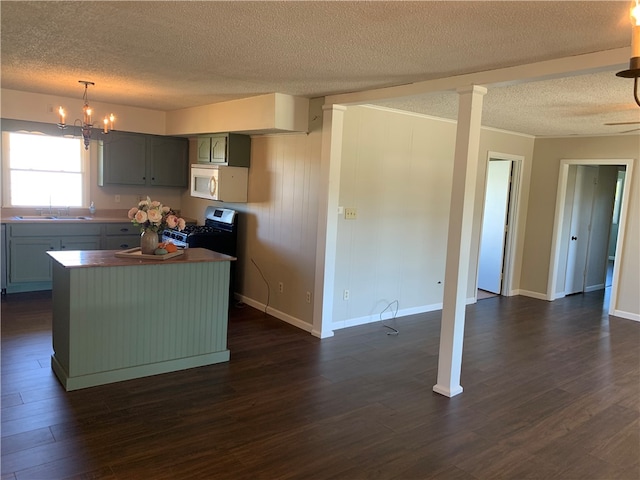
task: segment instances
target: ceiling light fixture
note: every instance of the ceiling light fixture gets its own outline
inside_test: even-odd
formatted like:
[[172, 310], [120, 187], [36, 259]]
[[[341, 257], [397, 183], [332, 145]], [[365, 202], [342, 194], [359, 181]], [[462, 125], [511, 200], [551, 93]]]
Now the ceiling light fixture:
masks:
[[631, 7], [630, 14], [632, 22], [632, 56], [631, 54], [629, 69], [616, 73], [617, 76], [627, 78], [634, 78], [634, 97], [638, 106], [640, 106], [640, 99], [638, 91], [638, 83], [640, 75], [640, 0], [635, 0], [634, 5]]
[[[84, 84], [84, 93], [83, 98], [84, 104], [82, 109], [83, 115], [82, 120], [76, 119], [73, 126], [79, 125], [81, 128], [82, 134], [84, 141], [85, 149], [88, 149], [93, 127], [93, 123], [92, 119], [93, 111], [88, 102], [88, 85], [94, 86], [95, 82], [79, 80], [79, 83]], [[111, 113], [110, 115], [104, 117], [102, 131], [104, 134], [108, 134], [110, 130], [113, 130], [115, 120], [115, 116]], [[66, 113], [61, 105], [58, 110], [59, 120], [58, 126], [62, 129], [68, 128], [65, 122]]]

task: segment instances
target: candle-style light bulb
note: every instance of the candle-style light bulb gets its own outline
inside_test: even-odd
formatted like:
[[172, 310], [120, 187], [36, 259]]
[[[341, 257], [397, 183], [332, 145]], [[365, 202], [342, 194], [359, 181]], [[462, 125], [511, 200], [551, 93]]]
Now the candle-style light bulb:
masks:
[[62, 106], [60, 106], [58, 110], [59, 116], [59, 123], [62, 125], [66, 124], [65, 123], [65, 112]]
[[89, 125], [93, 122], [91, 122], [92, 109], [88, 106], [90, 105], [85, 105], [83, 108], [84, 116], [83, 120], [85, 125]]
[[105, 117], [103, 121], [104, 125], [103, 129], [103, 133], [106, 134], [109, 132], [109, 125], [108, 127], [109, 121], [107, 117]]
[[640, 1], [636, 0], [635, 4], [631, 9], [630, 14], [632, 18], [632, 21], [634, 25], [640, 25]]
[[113, 130], [114, 126], [115, 118], [114, 114], [111, 113], [109, 117], [110, 123], [110, 129]]

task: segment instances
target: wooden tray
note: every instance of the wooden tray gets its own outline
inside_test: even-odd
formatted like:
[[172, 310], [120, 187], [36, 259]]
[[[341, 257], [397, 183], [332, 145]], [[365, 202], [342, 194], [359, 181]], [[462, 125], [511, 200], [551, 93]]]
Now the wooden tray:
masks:
[[140, 246], [133, 248], [121, 251], [117, 251], [115, 254], [116, 257], [136, 259], [159, 260], [165, 260], [173, 258], [184, 254], [184, 249], [179, 249], [175, 252], [169, 253], [163, 255], [147, 254], [142, 254]]

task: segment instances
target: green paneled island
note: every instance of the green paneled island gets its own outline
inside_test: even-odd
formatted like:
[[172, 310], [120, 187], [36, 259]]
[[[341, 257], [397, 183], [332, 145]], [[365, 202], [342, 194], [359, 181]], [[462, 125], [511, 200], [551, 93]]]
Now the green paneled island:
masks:
[[188, 248], [180, 255], [165, 260], [149, 258], [118, 257], [113, 250], [79, 251], [57, 251], [48, 253], [53, 259], [53, 311], [52, 334], [53, 342], [52, 369], [67, 391], [227, 361], [230, 356], [227, 346], [230, 264], [236, 258], [201, 248]]

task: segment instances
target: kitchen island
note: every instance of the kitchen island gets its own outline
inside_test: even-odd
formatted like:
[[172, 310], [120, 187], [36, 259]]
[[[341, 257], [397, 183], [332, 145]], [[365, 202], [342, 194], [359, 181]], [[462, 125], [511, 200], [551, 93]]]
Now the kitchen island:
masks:
[[164, 260], [116, 257], [113, 250], [77, 251], [57, 251], [48, 253], [53, 259], [53, 354], [51, 360], [52, 369], [67, 391], [227, 361], [230, 357], [227, 345], [228, 301], [230, 263], [234, 257], [199, 248], [189, 248], [181, 255]]

